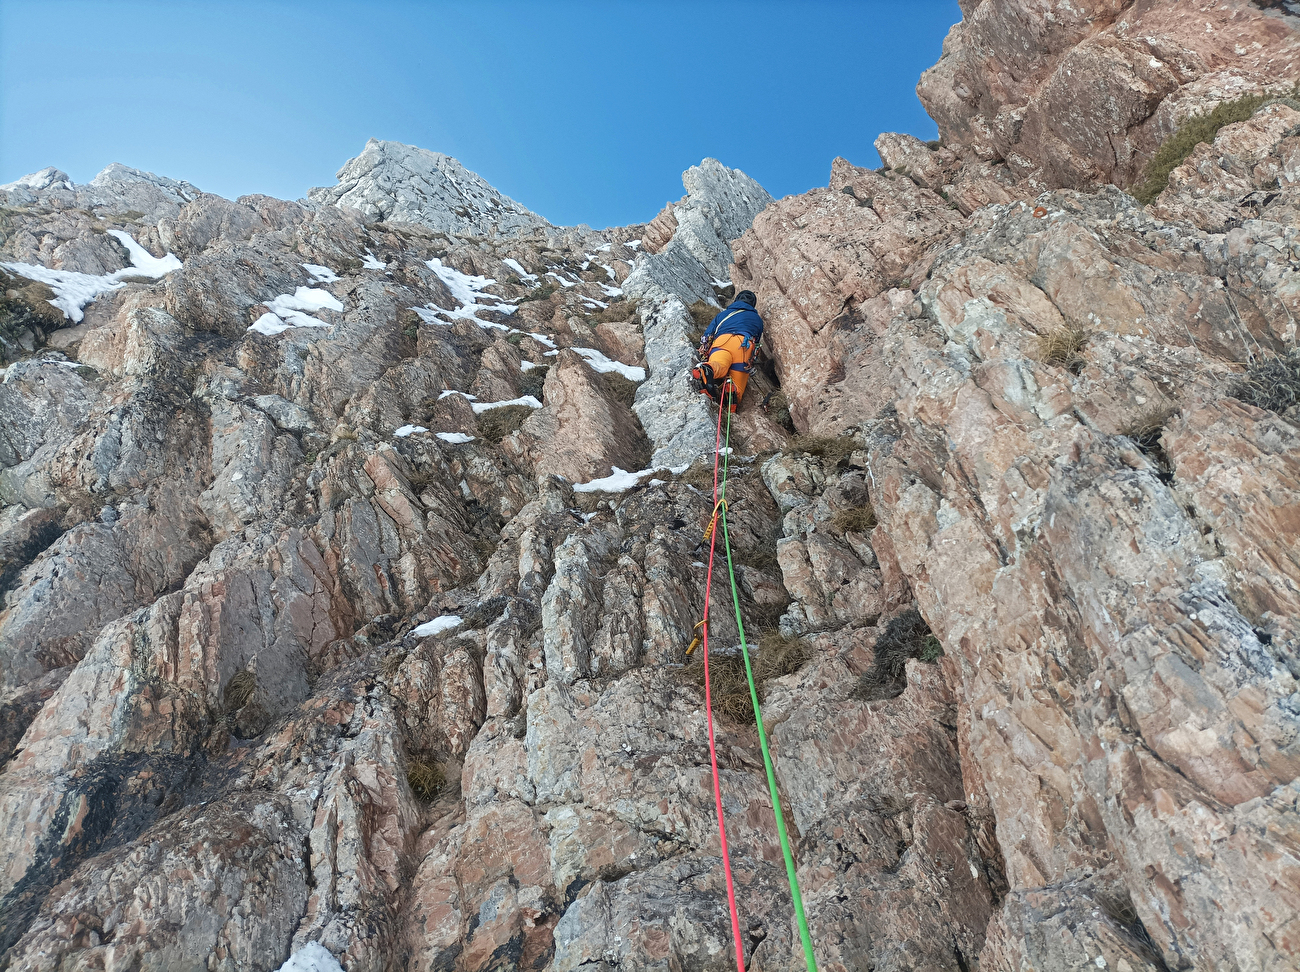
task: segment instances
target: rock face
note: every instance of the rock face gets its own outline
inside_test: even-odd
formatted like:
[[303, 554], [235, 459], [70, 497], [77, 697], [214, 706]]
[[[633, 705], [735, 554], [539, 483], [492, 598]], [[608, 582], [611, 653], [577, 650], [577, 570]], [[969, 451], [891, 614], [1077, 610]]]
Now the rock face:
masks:
[[1215, 0], [1136, 2], [1129, 0], [1085, 0], [1068, 4], [999, 0], [962, 0], [963, 19], [948, 36], [940, 62], [923, 75], [916, 92], [938, 125], [943, 143], [979, 160], [1005, 162], [1018, 178], [1035, 177], [1046, 185], [1077, 188], [1109, 181], [1124, 186], [1136, 180], [1155, 149], [1188, 117], [1243, 94], [1289, 90], [1300, 67], [1300, 43], [1293, 11], [1246, 0]]
[[[921, 88], [946, 135], [942, 148], [887, 134], [877, 144], [887, 169], [873, 173], [836, 161], [829, 188], [775, 203], [735, 245], [734, 283], [756, 290], [795, 422], [814, 431], [858, 430], [867, 447], [869, 492], [879, 521], [871, 546], [906, 587], [950, 658], [967, 811], [993, 823], [1007, 887], [983, 935], [979, 968], [1292, 968], [1300, 957], [1291, 929], [1300, 914], [1300, 886], [1286, 877], [1297, 862], [1296, 827], [1299, 632], [1294, 619], [1300, 560], [1275, 548], [1274, 536], [1295, 536], [1298, 411], [1252, 407], [1242, 373], [1295, 353], [1295, 183], [1288, 176], [1297, 116], [1290, 104], [1270, 104], [1196, 149], [1146, 211], [1117, 189], [1039, 191], [1129, 176], [1135, 171], [1044, 138], [1029, 144], [1032, 121], [1058, 78], [1098, 55], [1097, 25], [1174, 23], [1171, 4], [1117, 9], [1045, 42], [1014, 43], [1044, 74], [1038, 94], [971, 81], [974, 59], [1013, 49], [1012, 23], [1059, 32], [1081, 8], [1055, 4], [1052, 19], [1014, 3], [973, 4]], [[1275, 60], [1295, 46], [1294, 26], [1246, 5], [1216, 4], [1210, 23], [1266, 32]], [[1294, 81], [1296, 72], [1251, 76], [1260, 62], [1218, 53], [1224, 76], [1184, 79], [1184, 99], [1231, 74], [1248, 86]], [[814, 624], [803, 552], [791, 538], [779, 548], [787, 588]], [[1023, 116], [1021, 143], [990, 142], [993, 119]], [[1113, 139], [1117, 130], [1091, 112], [1089, 133]], [[981, 114], [955, 105], [983, 89]], [[1080, 106], [1098, 90], [1070, 87]]]
[[57, 209], [84, 209], [104, 213], [138, 213], [155, 221], [163, 215], [170, 215], [199, 194], [199, 190], [191, 184], [146, 172], [114, 162], [97, 174], [89, 185], [77, 185], [61, 170], [49, 167], [0, 187], [0, 192], [7, 193], [7, 204], [15, 206], [39, 206]]
[[[155, 177], [105, 170], [157, 203], [130, 209], [49, 169], [8, 188], [0, 261], [54, 281], [7, 275], [0, 324], [0, 862], [0, 966], [15, 969], [277, 970], [294, 951], [323, 947], [350, 972], [732, 968], [734, 961], [699, 663], [686, 649], [708, 612], [719, 775], [747, 969], [791, 972], [804, 967], [722, 564], [706, 592], [716, 418], [687, 386], [693, 301], [712, 299], [722, 278], [756, 291], [794, 439], [757, 394], [735, 416], [724, 517], [742, 618], [819, 968], [835, 971], [1293, 970], [1300, 962], [1300, 392], [1299, 107], [1278, 100], [1191, 152], [1150, 207], [1099, 180], [1127, 180], [1174, 112], [1284, 80], [1298, 21], [1284, 4], [1019, 4], [972, 2], [922, 89], [945, 134], [938, 147], [898, 133], [879, 136], [881, 171], [834, 160], [829, 185], [773, 203], [751, 180], [710, 160], [683, 176], [689, 194], [643, 227], [549, 229], [487, 187], [459, 214], [446, 158], [377, 142], [314, 200], [223, 199]], [[39, 287], [113, 276], [74, 325]], [[1070, 71], [1087, 78], [1074, 116], [1050, 98]], [[1144, 43], [1152, 88], [1122, 72]], [[1164, 93], [1153, 58], [1186, 79]]]
[[683, 173], [683, 182], [688, 194], [676, 204], [671, 204], [646, 227], [644, 255], [639, 257], [623, 289], [629, 296], [659, 301], [675, 296], [689, 304], [700, 300], [717, 304], [716, 289], [726, 284], [726, 274], [733, 257], [729, 244], [749, 228], [755, 218], [773, 199], [757, 182], [737, 169], [731, 169], [712, 159], [707, 159]]
[[417, 223], [436, 231], [461, 235], [510, 237], [530, 234], [550, 228], [549, 222], [505, 196], [450, 156], [399, 143], [370, 139], [360, 155], [348, 161], [337, 173], [338, 186], [311, 189], [307, 197], [318, 203], [356, 209], [369, 218], [406, 223]]

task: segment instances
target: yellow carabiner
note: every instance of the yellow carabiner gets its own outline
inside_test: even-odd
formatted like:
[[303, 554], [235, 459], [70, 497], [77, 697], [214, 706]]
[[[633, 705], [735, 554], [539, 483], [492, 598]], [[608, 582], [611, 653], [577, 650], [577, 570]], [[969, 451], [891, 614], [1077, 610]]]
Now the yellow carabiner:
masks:
[[[696, 635], [688, 647], [686, 653], [687, 656], [691, 655], [697, 646], [698, 647], [701, 643], [701, 635]], [[695, 625], [695, 629], [699, 629], [705, 626], [707, 619], [705, 619]]]
[[725, 514], [727, 506], [725, 497], [719, 499], [715, 507], [709, 524], [706, 528], [703, 535], [701, 543], [709, 540], [716, 526], [718, 515], [720, 510]]

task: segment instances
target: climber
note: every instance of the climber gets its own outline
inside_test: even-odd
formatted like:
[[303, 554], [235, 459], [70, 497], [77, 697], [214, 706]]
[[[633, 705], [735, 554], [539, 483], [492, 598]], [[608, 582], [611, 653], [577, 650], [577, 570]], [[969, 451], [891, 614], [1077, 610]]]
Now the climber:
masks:
[[704, 333], [698, 353], [702, 363], [693, 368], [691, 373], [697, 389], [720, 404], [726, 404], [731, 412], [736, 411], [748, 381], [751, 361], [758, 348], [764, 328], [763, 320], [756, 310], [756, 296], [752, 291], [744, 290], [737, 294], [734, 300], [714, 318]]

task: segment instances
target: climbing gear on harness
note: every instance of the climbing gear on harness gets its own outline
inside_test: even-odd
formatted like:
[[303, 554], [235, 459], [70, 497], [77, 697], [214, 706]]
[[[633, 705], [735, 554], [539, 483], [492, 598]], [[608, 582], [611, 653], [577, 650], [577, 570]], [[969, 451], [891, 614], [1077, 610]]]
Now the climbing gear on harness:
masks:
[[728, 384], [732, 393], [728, 403], [734, 411], [743, 395], [749, 377], [750, 363], [756, 344], [753, 338], [738, 334], [721, 334], [715, 339], [706, 363], [718, 386], [714, 392], [706, 386], [706, 391], [715, 402], [722, 403]]
[[[702, 629], [706, 714], [717, 811], [728, 897], [737, 957], [737, 972], [744, 971], [743, 950], [726, 838], [712, 719], [707, 620], [717, 534], [716, 524], [720, 515], [733, 606], [764, 766], [801, 942], [808, 972], [817, 972], [817, 968], [770, 754], [740, 610], [740, 601], [727, 523], [726, 488], [730, 453], [731, 410], [720, 406], [714, 462], [714, 509], [705, 537], [711, 539], [705, 595], [705, 620], [695, 627]], [[723, 437], [722, 417], [725, 412], [727, 416], [725, 441]]]

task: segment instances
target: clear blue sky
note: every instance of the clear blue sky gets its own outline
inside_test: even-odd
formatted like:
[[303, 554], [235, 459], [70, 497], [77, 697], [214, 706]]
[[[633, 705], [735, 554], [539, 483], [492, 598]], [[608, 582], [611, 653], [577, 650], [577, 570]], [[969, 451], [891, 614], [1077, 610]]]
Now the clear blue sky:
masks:
[[52, 164], [84, 183], [111, 161], [179, 178], [230, 198], [254, 192], [299, 199], [310, 186], [335, 184], [334, 172], [373, 135], [451, 154], [514, 199], [558, 224], [622, 225], [650, 219], [666, 201], [681, 197], [680, 171], [708, 155], [746, 171], [778, 197], [827, 183], [831, 159], [840, 154], [859, 165], [880, 165], [871, 142], [881, 130], [936, 135], [913, 90], [921, 71], [938, 60], [946, 29], [961, 17], [956, 0], [614, 1], [570, 2], [244, 2], [0, 0], [0, 184]]

